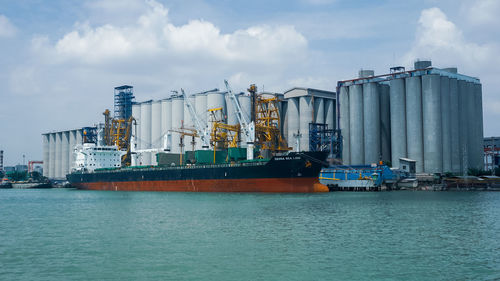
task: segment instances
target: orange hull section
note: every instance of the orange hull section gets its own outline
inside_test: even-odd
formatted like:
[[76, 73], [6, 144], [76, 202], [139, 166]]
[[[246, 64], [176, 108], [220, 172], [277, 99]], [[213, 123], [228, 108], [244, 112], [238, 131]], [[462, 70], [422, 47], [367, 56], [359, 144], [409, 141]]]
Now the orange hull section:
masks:
[[79, 189], [98, 190], [123, 191], [163, 191], [186, 192], [264, 192], [287, 193], [301, 193], [324, 192], [328, 192], [328, 188], [320, 183], [318, 178], [269, 178], [255, 179], [235, 179], [213, 180], [187, 180], [165, 181], [140, 181], [118, 182], [103, 182], [77, 183], [73, 184]]

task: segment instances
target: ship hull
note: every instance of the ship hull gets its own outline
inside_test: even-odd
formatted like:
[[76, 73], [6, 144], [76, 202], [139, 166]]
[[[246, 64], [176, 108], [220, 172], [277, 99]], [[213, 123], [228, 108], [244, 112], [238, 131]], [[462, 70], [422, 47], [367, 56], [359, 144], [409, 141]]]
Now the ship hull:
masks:
[[137, 169], [92, 173], [73, 173], [68, 175], [69, 182], [75, 187], [80, 189], [95, 190], [128, 191], [167, 191], [190, 192], [281, 192], [300, 193], [323, 192], [329, 191], [327, 187], [319, 183], [318, 176], [321, 169], [321, 163], [327, 156], [323, 153], [292, 153], [287, 156], [275, 157], [265, 163], [230, 164], [183, 167], [155, 168]]

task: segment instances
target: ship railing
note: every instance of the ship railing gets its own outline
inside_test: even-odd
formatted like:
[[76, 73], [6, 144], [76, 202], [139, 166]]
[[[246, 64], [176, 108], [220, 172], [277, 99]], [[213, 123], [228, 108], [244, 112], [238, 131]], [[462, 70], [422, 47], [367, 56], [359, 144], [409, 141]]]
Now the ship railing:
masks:
[[[159, 171], [166, 170], [172, 170], [191, 169], [216, 168], [243, 167], [258, 166], [262, 166], [266, 164], [266, 162], [248, 162], [244, 163], [234, 163], [218, 164], [200, 165], [180, 166], [166, 167], [150, 166], [151, 170]], [[115, 169], [99, 170], [95, 170], [95, 173], [119, 172], [138, 171], [145, 170], [145, 166], [140, 168]]]

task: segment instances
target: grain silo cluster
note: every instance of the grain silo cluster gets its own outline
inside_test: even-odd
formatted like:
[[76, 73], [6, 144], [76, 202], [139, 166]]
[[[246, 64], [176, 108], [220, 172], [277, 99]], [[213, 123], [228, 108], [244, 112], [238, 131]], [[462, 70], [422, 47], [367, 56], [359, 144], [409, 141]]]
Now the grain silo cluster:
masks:
[[350, 165], [377, 163], [379, 161], [389, 161], [397, 168], [401, 157], [416, 160], [416, 173], [440, 173], [444, 172], [463, 173], [470, 168], [483, 169], [483, 145], [482, 94], [479, 79], [459, 74], [456, 68], [439, 69], [431, 67], [431, 61], [416, 61], [415, 70], [407, 71], [400, 67], [391, 69], [391, 74], [375, 76], [372, 71], [360, 71], [359, 78], [338, 82], [340, 112], [339, 123], [343, 138], [343, 163]]
[[43, 175], [49, 178], [65, 178], [66, 174], [68, 174], [75, 159], [73, 151], [74, 146], [82, 143], [84, 129], [73, 129], [75, 130], [70, 130], [46, 133], [42, 135], [43, 149]]
[[[414, 70], [407, 71], [402, 67], [391, 68], [390, 74], [376, 75], [370, 70], [360, 70], [358, 78], [338, 82], [337, 92], [296, 87], [282, 93], [258, 92], [254, 84], [245, 92], [232, 92], [226, 83], [227, 91], [216, 89], [188, 95], [181, 89], [165, 95], [165, 99], [136, 102], [132, 86], [115, 87], [114, 117], [110, 116], [110, 110], [104, 112], [106, 122], [91, 127], [43, 134], [44, 162], [44, 176], [61, 179], [70, 172], [74, 159], [73, 150], [77, 144], [94, 143], [98, 146], [115, 146], [126, 155], [122, 158], [122, 166], [146, 166], [215, 163], [231, 163], [253, 159], [253, 152], [260, 160], [292, 151], [328, 151], [333, 162], [349, 165], [368, 165], [382, 162], [391, 163], [392, 167], [399, 168], [401, 159], [416, 162], [416, 173], [444, 173], [465, 174], [470, 168], [483, 169], [483, 145], [482, 94], [479, 79], [457, 73], [457, 68], [440, 69], [431, 67], [431, 61], [416, 61]], [[255, 127], [254, 140], [247, 137], [251, 126]]]
[[[202, 150], [202, 143], [199, 136], [193, 137], [193, 140], [182, 136], [182, 130], [193, 128], [194, 124], [183, 95], [175, 92], [169, 97], [161, 100], [137, 102], [132, 105], [132, 115], [136, 121], [136, 127], [134, 131], [137, 151], [145, 151], [137, 154], [137, 165], [157, 165], [157, 151], [173, 154], [180, 154], [186, 151]], [[335, 92], [306, 88], [294, 88], [285, 92], [285, 94], [266, 92], [258, 93], [259, 96], [277, 98], [280, 121], [280, 129], [292, 150], [298, 150], [309, 151], [309, 123], [316, 123], [327, 124], [329, 128], [335, 128], [336, 102]], [[238, 122], [235, 109], [230, 100], [227, 92], [215, 89], [195, 94], [188, 95], [202, 126], [210, 129], [215, 118], [220, 116], [225, 124], [237, 126]], [[254, 118], [251, 113], [254, 109], [254, 103], [249, 93], [240, 92], [235, 94], [241, 107], [242, 112], [248, 120]], [[246, 147], [246, 143], [241, 140], [240, 147]]]

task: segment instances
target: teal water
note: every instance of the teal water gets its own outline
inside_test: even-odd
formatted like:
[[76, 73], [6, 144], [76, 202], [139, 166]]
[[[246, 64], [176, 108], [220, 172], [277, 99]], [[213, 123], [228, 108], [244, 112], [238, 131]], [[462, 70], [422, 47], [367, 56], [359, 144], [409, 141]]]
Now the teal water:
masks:
[[500, 192], [390, 192], [368, 193], [290, 194], [252, 194], [121, 192], [54, 190], [0, 190], [0, 280], [496, 280], [500, 279]]

